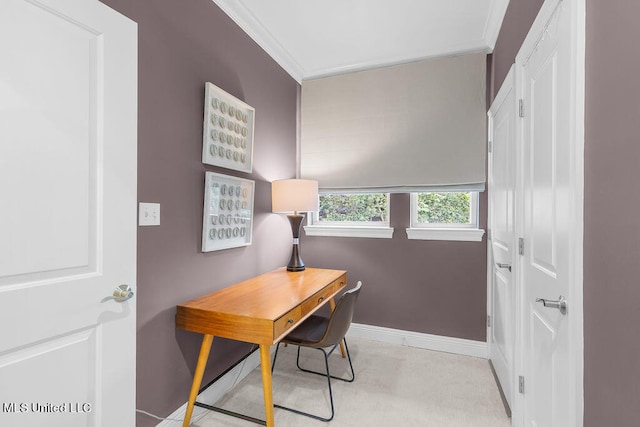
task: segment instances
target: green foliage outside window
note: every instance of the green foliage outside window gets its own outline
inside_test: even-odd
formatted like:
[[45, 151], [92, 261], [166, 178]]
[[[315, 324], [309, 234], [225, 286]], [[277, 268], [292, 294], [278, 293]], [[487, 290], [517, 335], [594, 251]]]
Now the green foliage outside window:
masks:
[[471, 193], [446, 192], [444, 193], [420, 193], [418, 196], [417, 206], [419, 223], [443, 224], [470, 224], [471, 197]]
[[319, 198], [319, 220], [327, 222], [375, 222], [388, 221], [388, 195], [384, 193], [378, 193], [376, 194], [321, 194]]

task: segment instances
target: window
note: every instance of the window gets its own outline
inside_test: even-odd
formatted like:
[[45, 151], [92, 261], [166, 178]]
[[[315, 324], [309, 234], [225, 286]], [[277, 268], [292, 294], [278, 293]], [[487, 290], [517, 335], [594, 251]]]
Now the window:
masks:
[[319, 197], [319, 203], [318, 222], [327, 224], [331, 223], [336, 224], [379, 225], [388, 225], [389, 211], [389, 195], [384, 193], [375, 193], [373, 194], [321, 194]]
[[339, 194], [325, 193], [319, 195], [319, 211], [310, 217], [310, 226], [305, 227], [306, 234], [314, 236], [367, 237], [390, 238], [393, 232], [389, 225], [389, 193], [353, 193]]
[[[394, 230], [390, 225], [390, 193], [322, 193], [319, 197], [319, 211], [310, 215], [305, 231], [308, 236], [391, 238]], [[431, 240], [481, 241], [485, 230], [478, 229], [478, 192], [422, 192], [410, 194], [411, 212], [410, 227], [406, 229], [408, 239]], [[407, 198], [402, 198], [397, 200], [407, 200]]]
[[425, 192], [423, 193], [412, 193], [412, 227], [476, 227], [477, 223], [477, 204], [478, 192]]
[[407, 229], [408, 239], [480, 241], [485, 230], [478, 230], [478, 192], [424, 192], [411, 194], [411, 228]]

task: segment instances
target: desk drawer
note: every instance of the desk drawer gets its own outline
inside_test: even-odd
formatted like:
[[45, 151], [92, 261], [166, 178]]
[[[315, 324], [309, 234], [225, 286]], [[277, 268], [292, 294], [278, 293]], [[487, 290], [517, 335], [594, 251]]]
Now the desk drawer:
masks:
[[278, 319], [274, 323], [274, 339], [275, 339], [284, 333], [294, 325], [298, 323], [302, 317], [302, 313], [301, 306], [298, 306], [287, 313]]
[[343, 276], [342, 278], [336, 280], [326, 287], [309, 298], [301, 305], [302, 311], [303, 316], [309, 313], [314, 311], [316, 307], [324, 303], [342, 288], [346, 285], [346, 280]]

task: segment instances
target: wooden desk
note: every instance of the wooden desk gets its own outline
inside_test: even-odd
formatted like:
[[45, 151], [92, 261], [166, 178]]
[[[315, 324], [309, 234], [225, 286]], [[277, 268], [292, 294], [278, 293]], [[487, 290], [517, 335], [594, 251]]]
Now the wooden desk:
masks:
[[274, 427], [274, 421], [270, 351], [270, 346], [276, 344], [298, 325], [327, 302], [334, 308], [333, 297], [347, 284], [346, 271], [308, 268], [301, 272], [288, 272], [284, 267], [178, 305], [176, 315], [176, 326], [182, 329], [204, 334], [190, 393], [183, 427], [188, 427], [200, 386], [214, 336], [259, 344], [265, 409], [267, 427]]

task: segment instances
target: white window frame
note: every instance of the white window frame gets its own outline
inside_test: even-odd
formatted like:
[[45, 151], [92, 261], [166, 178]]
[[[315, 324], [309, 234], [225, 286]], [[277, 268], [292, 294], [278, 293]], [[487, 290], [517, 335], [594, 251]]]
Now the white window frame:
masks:
[[[308, 215], [307, 224], [304, 228], [306, 235], [311, 236], [342, 237], [377, 238], [392, 238], [394, 229], [389, 226], [389, 220], [385, 221], [377, 221], [359, 222], [351, 221], [347, 222], [333, 221], [319, 221], [318, 212], [313, 212]], [[389, 193], [382, 193], [387, 195], [387, 211], [390, 212], [390, 200], [391, 198]], [[354, 192], [344, 194], [360, 194]]]
[[470, 224], [428, 223], [419, 223], [417, 220], [418, 216], [417, 203], [419, 193], [413, 191], [410, 196], [411, 214], [410, 227], [405, 229], [409, 240], [436, 240], [459, 241], [474, 241], [478, 242], [482, 240], [485, 230], [478, 228], [478, 215], [479, 193], [476, 191], [471, 191], [471, 201]]

